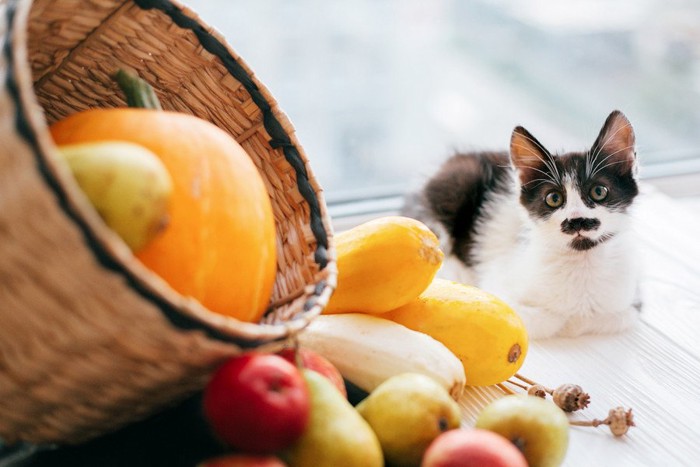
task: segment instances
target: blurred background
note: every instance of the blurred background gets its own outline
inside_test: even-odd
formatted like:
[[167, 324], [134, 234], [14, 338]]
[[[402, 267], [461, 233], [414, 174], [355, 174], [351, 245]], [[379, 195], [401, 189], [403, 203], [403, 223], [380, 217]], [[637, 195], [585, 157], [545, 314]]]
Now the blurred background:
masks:
[[700, 4], [695, 0], [434, 0], [184, 0], [204, 21], [218, 29], [274, 95], [294, 125], [334, 215], [338, 216], [397, 205], [400, 194], [419, 185], [455, 149], [506, 149], [514, 126], [523, 125], [552, 151], [588, 149], [612, 109], [622, 109], [635, 127], [643, 177], [665, 183], [670, 190], [700, 194]]

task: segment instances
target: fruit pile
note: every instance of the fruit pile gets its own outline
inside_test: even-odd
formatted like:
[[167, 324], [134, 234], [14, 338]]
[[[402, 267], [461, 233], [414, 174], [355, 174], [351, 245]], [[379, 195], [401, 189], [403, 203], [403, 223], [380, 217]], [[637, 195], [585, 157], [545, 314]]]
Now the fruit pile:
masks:
[[205, 462], [206, 467], [239, 465], [336, 466], [380, 467], [384, 464], [402, 466], [419, 465], [428, 446], [443, 433], [459, 428], [461, 412], [458, 405], [441, 384], [420, 373], [402, 373], [386, 380], [354, 407], [347, 399], [345, 386], [339, 371], [321, 355], [307, 349], [289, 349], [277, 354], [250, 353], [230, 360], [217, 370], [204, 391], [204, 412], [215, 436], [232, 450], [232, 454]]
[[336, 235], [338, 274], [337, 287], [323, 313], [299, 337], [302, 345], [323, 354], [342, 371], [345, 377], [366, 391], [371, 391], [380, 382], [393, 374], [408, 371], [425, 373], [443, 382], [451, 393], [460, 395], [464, 384], [479, 386], [501, 383], [514, 375], [523, 364], [528, 348], [528, 338], [523, 322], [513, 309], [496, 297], [474, 287], [434, 277], [444, 259], [437, 237], [421, 221], [399, 216], [386, 216], [368, 222]]
[[386, 379], [354, 406], [347, 398], [346, 388], [340, 372], [322, 355], [304, 348], [289, 348], [276, 354], [250, 353], [231, 359], [216, 371], [205, 390], [203, 399], [204, 413], [214, 435], [231, 453], [202, 462], [201, 467], [268, 466], [309, 467], [316, 466], [380, 467], [384, 465], [413, 467], [516, 467], [559, 466], [567, 453], [570, 422], [562, 409], [551, 401], [527, 394], [509, 395], [494, 401], [481, 410], [474, 427], [461, 426], [461, 408], [441, 383], [421, 373], [409, 372], [397, 374]]

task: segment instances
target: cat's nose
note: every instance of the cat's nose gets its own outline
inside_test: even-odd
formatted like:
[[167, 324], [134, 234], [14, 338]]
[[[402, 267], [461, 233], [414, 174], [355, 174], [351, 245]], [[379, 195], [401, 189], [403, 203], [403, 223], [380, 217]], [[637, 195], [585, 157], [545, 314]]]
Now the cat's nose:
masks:
[[561, 224], [561, 232], [568, 234], [575, 234], [581, 231], [589, 231], [596, 230], [601, 224], [599, 220], [595, 218], [587, 218], [577, 217], [579, 218], [568, 219], [564, 220]]

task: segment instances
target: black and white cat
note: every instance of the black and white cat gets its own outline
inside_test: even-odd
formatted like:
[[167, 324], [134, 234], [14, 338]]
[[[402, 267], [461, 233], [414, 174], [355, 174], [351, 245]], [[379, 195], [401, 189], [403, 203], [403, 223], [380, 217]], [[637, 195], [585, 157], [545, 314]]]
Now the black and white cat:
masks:
[[631, 235], [629, 210], [638, 194], [635, 136], [628, 119], [618, 110], [609, 116], [590, 150], [556, 155], [551, 153], [522, 127], [514, 128], [510, 144], [510, 153], [459, 153], [447, 160], [418, 193], [408, 196], [402, 214], [424, 221], [439, 237], [447, 258], [439, 275], [452, 280], [475, 285], [501, 298], [520, 314], [532, 338], [618, 332], [634, 324], [638, 312], [635, 306], [638, 268]]

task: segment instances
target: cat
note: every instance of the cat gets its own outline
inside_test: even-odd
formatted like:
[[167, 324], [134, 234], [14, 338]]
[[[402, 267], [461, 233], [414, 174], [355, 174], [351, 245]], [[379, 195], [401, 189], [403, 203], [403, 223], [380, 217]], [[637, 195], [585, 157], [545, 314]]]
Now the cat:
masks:
[[446, 258], [438, 276], [476, 286], [501, 298], [520, 315], [531, 339], [621, 332], [635, 324], [639, 312], [636, 258], [631, 223], [631, 208], [638, 194], [638, 167], [633, 127], [621, 111], [612, 111], [589, 151], [552, 154], [523, 127], [517, 126], [512, 133], [509, 152], [458, 153], [449, 158], [427, 181], [420, 191], [405, 196], [401, 214], [421, 220], [438, 235]]

